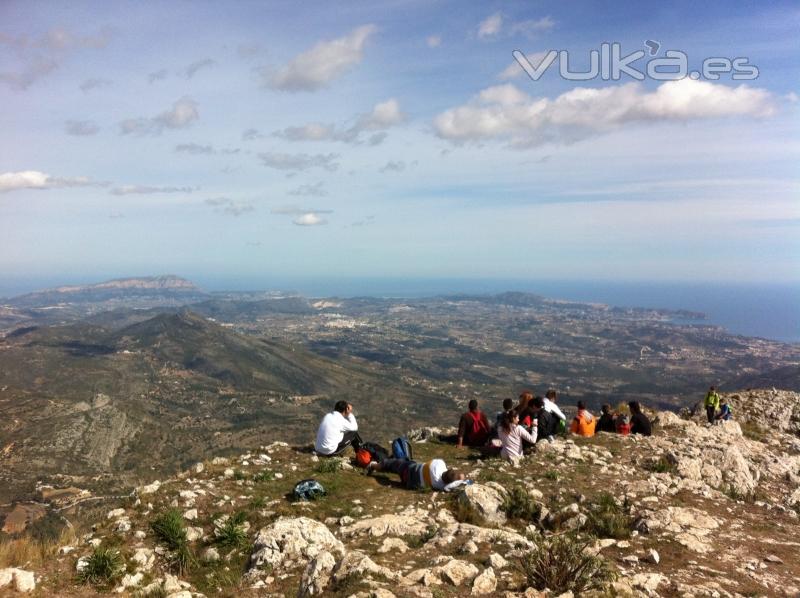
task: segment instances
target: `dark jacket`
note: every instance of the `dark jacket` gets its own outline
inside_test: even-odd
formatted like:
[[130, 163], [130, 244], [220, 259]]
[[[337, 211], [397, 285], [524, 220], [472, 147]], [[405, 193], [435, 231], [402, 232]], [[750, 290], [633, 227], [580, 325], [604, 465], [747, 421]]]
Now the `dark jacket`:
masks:
[[536, 417], [538, 424], [538, 431], [537, 442], [547, 439], [548, 437], [556, 434], [559, 418], [542, 408], [536, 415]]
[[616, 432], [615, 417], [610, 413], [605, 413], [600, 416], [597, 424], [596, 431], [612, 432]]
[[636, 434], [640, 434], [646, 436], [652, 436], [652, 429], [650, 420], [642, 413], [637, 413], [632, 415], [630, 422], [631, 424], [631, 433]]

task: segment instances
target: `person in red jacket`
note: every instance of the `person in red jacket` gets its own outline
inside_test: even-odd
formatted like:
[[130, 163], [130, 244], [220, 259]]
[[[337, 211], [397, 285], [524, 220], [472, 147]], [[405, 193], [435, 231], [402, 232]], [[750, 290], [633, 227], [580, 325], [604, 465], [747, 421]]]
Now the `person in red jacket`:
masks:
[[467, 446], [476, 447], [483, 446], [488, 439], [491, 433], [491, 427], [485, 414], [478, 409], [478, 401], [473, 399], [468, 404], [468, 411], [461, 416], [459, 424], [457, 446], [462, 447], [466, 444]]

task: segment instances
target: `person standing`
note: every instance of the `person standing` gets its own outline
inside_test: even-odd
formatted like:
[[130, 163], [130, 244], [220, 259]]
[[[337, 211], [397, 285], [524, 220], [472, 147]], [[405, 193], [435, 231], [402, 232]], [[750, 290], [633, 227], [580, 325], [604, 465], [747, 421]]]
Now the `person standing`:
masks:
[[704, 404], [709, 424], [714, 424], [716, 417], [716, 412], [720, 404], [720, 398], [713, 385], [711, 386], [704, 399]]
[[325, 415], [319, 427], [316, 438], [315, 445], [316, 452], [324, 456], [340, 455], [351, 444], [356, 451], [363, 442], [358, 434], [358, 425], [354, 415], [352, 405], [345, 401], [338, 401], [335, 405], [333, 411]]

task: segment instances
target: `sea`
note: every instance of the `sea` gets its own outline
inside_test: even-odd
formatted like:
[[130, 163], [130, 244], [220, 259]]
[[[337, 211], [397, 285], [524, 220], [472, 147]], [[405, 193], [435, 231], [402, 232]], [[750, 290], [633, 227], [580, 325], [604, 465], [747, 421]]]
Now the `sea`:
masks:
[[[800, 345], [800, 283], [718, 283], [585, 280], [547, 280], [440, 278], [274, 278], [252, 279], [208, 277], [200, 274], [186, 277], [208, 291], [245, 291], [268, 290], [296, 292], [309, 297], [353, 297], [357, 296], [415, 298], [465, 293], [474, 294], [494, 294], [509, 291], [529, 292], [556, 299], [607, 304], [611, 306], [657, 308], [703, 312], [707, 318], [701, 322], [721, 326], [733, 334], [770, 339]], [[99, 278], [92, 281], [12, 280], [0, 278], [0, 297], [7, 297], [63, 284], [84, 284], [105, 279]]]

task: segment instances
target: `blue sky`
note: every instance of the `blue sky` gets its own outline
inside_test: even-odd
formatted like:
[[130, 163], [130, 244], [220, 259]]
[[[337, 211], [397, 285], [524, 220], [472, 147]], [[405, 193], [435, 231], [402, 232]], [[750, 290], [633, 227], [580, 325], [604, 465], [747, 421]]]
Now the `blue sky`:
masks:
[[[5, 2], [0, 10], [0, 278], [69, 281], [161, 273], [241, 281], [241, 286], [267, 286], [270, 279], [330, 277], [535, 278], [795, 282], [800, 280], [798, 44], [800, 10], [795, 3], [629, 3], [600, 8], [589, 2], [374, 2], [318, 3], [268, 2]], [[707, 57], [746, 57], [761, 73], [755, 81], [734, 81], [726, 74], [716, 81], [567, 81], [553, 65], [538, 82], [527, 77], [511, 56], [517, 48], [533, 58], [548, 50], [565, 50], [581, 69], [602, 42], [620, 42], [624, 54], [639, 50], [648, 39], [687, 54], [691, 71]]]

